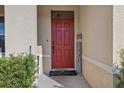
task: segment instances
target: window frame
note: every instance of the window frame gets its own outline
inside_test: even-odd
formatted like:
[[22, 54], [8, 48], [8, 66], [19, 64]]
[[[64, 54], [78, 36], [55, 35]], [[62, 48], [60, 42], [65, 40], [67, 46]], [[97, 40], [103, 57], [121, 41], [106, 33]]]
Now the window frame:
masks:
[[4, 29], [2, 30], [4, 30], [2, 34], [0, 34], [0, 36], [3, 36], [4, 37], [4, 41], [3, 46], [4, 46], [4, 50], [3, 52], [1, 48], [0, 54], [2, 54], [0, 56], [4, 56], [5, 54], [5, 27], [4, 16], [0, 16], [0, 23], [3, 23], [4, 25]]

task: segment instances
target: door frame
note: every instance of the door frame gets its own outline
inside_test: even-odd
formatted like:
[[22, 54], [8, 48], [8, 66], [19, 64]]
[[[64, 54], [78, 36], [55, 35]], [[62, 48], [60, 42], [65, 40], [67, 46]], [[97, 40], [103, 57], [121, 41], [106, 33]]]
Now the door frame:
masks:
[[[76, 70], [76, 59], [75, 61], [76, 57], [76, 53], [75, 55], [76, 51], [75, 46], [76, 48], [75, 44], [76, 44], [75, 40], [76, 42], [75, 37], [75, 11], [65, 11], [61, 10], [63, 11], [59, 10], [60, 11], [56, 10], [54, 11], [50, 11], [51, 15], [51, 70]], [[52, 16], [52, 12], [73, 12], [73, 22], [74, 28], [73, 26], [74, 32], [74, 38], [73, 36], [74, 42], [74, 68], [63, 68], [57, 69], [59, 68], [56, 69], [52, 67], [53, 56], [52, 51], [52, 37], [53, 39], [52, 35], [53, 37], [52, 28], [52, 19], [53, 21]]]

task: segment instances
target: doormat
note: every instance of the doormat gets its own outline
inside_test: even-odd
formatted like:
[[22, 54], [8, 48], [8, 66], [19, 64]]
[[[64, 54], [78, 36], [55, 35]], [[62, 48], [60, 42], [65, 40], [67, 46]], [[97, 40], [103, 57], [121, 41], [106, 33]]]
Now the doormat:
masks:
[[51, 71], [49, 72], [49, 76], [76, 76], [77, 74], [78, 73], [74, 70], [66, 70], [62, 71]]

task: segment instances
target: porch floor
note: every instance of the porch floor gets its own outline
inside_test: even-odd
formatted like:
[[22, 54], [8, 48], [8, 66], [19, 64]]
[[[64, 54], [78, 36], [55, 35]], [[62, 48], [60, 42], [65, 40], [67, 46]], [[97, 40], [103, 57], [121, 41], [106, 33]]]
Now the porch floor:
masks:
[[90, 88], [89, 84], [87, 82], [83, 77], [84, 76], [51, 76], [51, 78], [57, 82], [62, 85], [66, 88]]

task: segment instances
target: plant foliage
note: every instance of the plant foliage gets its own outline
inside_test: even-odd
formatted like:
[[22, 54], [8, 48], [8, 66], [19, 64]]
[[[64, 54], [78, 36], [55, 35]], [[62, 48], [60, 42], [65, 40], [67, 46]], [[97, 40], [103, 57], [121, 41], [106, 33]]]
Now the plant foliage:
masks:
[[35, 65], [35, 59], [33, 55], [29, 54], [30, 55], [26, 54], [25, 55], [23, 54], [17, 56], [11, 55], [8, 57], [4, 57], [0, 58], [0, 87], [3, 88], [25, 88], [32, 87], [32, 85], [35, 79], [35, 72], [36, 74]]
[[120, 88], [124, 88], [124, 49], [121, 49], [120, 55], [121, 61], [121, 68], [119, 68], [119, 74], [117, 74], [117, 78], [119, 82], [118, 81], [117, 87]]

